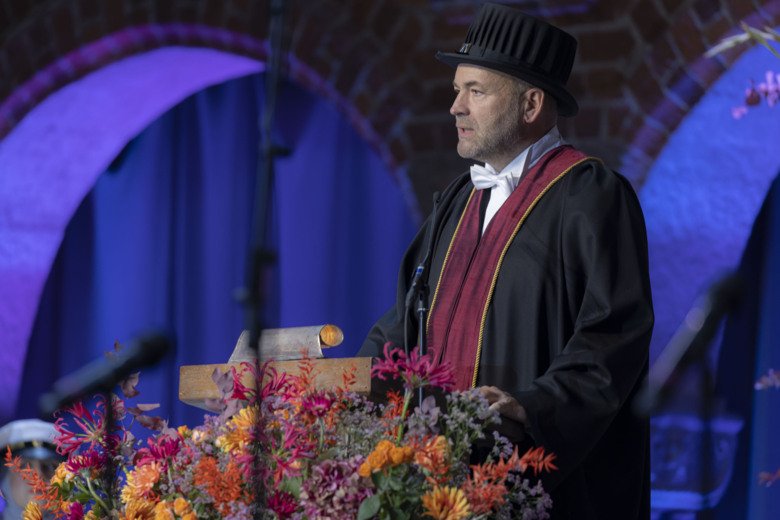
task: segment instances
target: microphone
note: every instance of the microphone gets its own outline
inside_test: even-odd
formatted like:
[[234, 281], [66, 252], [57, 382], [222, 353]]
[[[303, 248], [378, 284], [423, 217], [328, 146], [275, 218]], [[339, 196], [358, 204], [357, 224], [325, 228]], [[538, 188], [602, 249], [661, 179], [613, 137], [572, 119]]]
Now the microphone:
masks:
[[51, 391], [43, 395], [39, 401], [39, 407], [43, 416], [49, 417], [57, 410], [67, 406], [87, 395], [94, 393], [110, 391], [113, 387], [133, 373], [144, 367], [151, 366], [159, 362], [170, 349], [171, 343], [167, 336], [160, 334], [151, 334], [142, 337], [134, 342], [128, 347], [111, 359], [97, 360], [66, 376], [55, 382]]
[[718, 329], [721, 319], [738, 305], [742, 292], [742, 281], [740, 276], [735, 273], [731, 273], [714, 282], [703, 296], [699, 298], [687, 314], [683, 322], [651, 368], [645, 386], [634, 401], [634, 409], [636, 413], [646, 416], [650, 415], [663, 406], [669, 399], [674, 388], [674, 377], [693, 363], [705, 358], [708, 346]]
[[[405, 339], [404, 344], [405, 352], [408, 356], [412, 347], [409, 344], [408, 331], [407, 324], [409, 320], [409, 314], [416, 297], [419, 299], [418, 312], [420, 315], [419, 331], [424, 331], [425, 325], [423, 321], [427, 303], [423, 300], [427, 299], [427, 276], [426, 271], [429, 267], [432, 253], [434, 232], [438, 225], [437, 219], [438, 215], [439, 193], [438, 191], [433, 194], [433, 207], [429, 226], [426, 239], [426, 252], [420, 263], [415, 270], [405, 301], [404, 332]], [[419, 338], [421, 353], [424, 353], [424, 336], [420, 332]]]

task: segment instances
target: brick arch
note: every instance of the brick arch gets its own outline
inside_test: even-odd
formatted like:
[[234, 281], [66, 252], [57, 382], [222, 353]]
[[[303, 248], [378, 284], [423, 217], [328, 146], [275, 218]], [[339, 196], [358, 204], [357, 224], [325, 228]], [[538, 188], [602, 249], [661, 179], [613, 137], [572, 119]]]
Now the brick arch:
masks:
[[774, 26], [780, 23], [780, 0], [769, 0], [760, 8], [752, 3], [736, 0], [698, 1], [674, 18], [666, 31], [653, 41], [652, 49], [626, 82], [626, 90], [633, 104], [630, 120], [638, 123], [622, 159], [623, 171], [638, 185], [642, 185], [653, 162], [677, 127], [706, 92], [748, 47], [740, 46], [711, 58], [705, 58], [704, 53], [722, 39], [736, 32], [741, 21], [757, 27]]
[[[456, 139], [447, 109], [451, 98], [451, 70], [432, 58], [437, 50], [457, 50], [480, 0], [422, 0], [403, 2], [392, 0], [289, 0], [290, 74], [294, 80], [335, 103], [394, 172], [405, 169], [408, 175], [397, 175], [413, 208], [429, 209], [429, 194], [441, 187], [465, 165], [453, 152]], [[562, 132], [570, 141], [621, 169], [640, 188], [651, 165], [673, 131], [705, 91], [740, 54], [740, 50], [709, 60], [701, 59], [705, 50], [746, 20], [757, 25], [778, 24], [779, 0], [524, 0], [518, 4], [531, 13], [546, 17], [575, 35], [581, 43], [570, 85], [582, 108], [577, 118], [561, 121]], [[35, 104], [59, 86], [124, 55], [166, 45], [207, 46], [264, 60], [266, 56], [267, 0], [172, 0], [158, 3], [150, 0], [43, 0], [37, 3], [0, 0], [0, 17], [11, 23], [0, 35], [0, 100], [15, 93], [0, 109], [0, 139]], [[126, 34], [126, 43], [109, 42], [101, 55], [78, 53], [85, 45], [118, 34]], [[38, 73], [73, 52], [75, 60], [47, 75]]]
[[[28, 111], [53, 91], [89, 72], [128, 55], [170, 45], [203, 46], [248, 56], [264, 61], [267, 57], [266, 35], [268, 22], [265, 2], [258, 0], [174, 0], [163, 2], [128, 0], [105, 2], [98, 0], [48, 0], [35, 7], [20, 5], [8, 33], [0, 36], [0, 101], [0, 138], [8, 134]], [[398, 137], [405, 115], [425, 102], [395, 70], [411, 71], [417, 54], [410, 42], [426, 42], [431, 30], [429, 20], [417, 15], [414, 7], [400, 6], [391, 0], [353, 3], [345, 8], [343, 2], [325, 0], [316, 2], [292, 2], [288, 15], [289, 41], [289, 74], [293, 80], [334, 102], [350, 119], [363, 137], [374, 147], [393, 170], [406, 161], [410, 150]]]

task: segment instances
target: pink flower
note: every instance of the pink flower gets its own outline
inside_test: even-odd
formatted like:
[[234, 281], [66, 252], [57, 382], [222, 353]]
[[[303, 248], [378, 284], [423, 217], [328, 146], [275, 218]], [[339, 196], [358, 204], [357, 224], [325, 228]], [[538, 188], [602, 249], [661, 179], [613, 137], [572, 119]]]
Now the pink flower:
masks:
[[158, 437], [149, 437], [147, 440], [148, 447], [139, 449], [135, 457], [135, 465], [142, 466], [154, 462], [158, 462], [162, 463], [163, 467], [167, 467], [168, 461], [173, 459], [180, 451], [182, 444], [181, 438], [177, 436], [174, 437], [165, 435]]
[[79, 455], [71, 454], [66, 462], [66, 467], [70, 472], [75, 474], [84, 469], [93, 470], [97, 470], [102, 469], [107, 460], [106, 455], [97, 451], [94, 449], [90, 449]]
[[104, 414], [99, 410], [104, 409], [104, 400], [100, 397], [96, 403], [94, 414], [87, 409], [80, 400], [64, 411], [73, 416], [73, 421], [82, 432], [68, 430], [68, 423], [61, 416], [57, 419], [54, 426], [58, 433], [55, 439], [58, 453], [68, 455], [79, 449], [83, 445], [87, 443], [92, 447], [103, 439], [105, 426]]
[[296, 511], [296, 503], [293, 495], [284, 491], [276, 491], [268, 498], [268, 507], [282, 520], [289, 518]]
[[253, 363], [246, 362], [242, 362], [238, 368], [231, 366], [232, 380], [232, 391], [228, 398], [245, 401], [254, 402], [254, 398], [257, 393], [255, 388], [249, 387], [243, 384], [242, 379], [244, 374], [248, 373], [252, 375], [253, 380], [258, 381], [268, 380], [260, 389], [260, 395], [259, 397], [261, 401], [268, 397], [275, 395], [280, 395], [287, 396], [290, 389], [290, 382], [287, 374], [278, 372], [266, 362], [260, 367]]
[[84, 512], [82, 503], [76, 501], [70, 504], [70, 507], [68, 511], [67, 520], [80, 520], [84, 518]]
[[407, 357], [406, 353], [400, 348], [392, 348], [389, 342], [384, 345], [384, 354], [383, 359], [378, 360], [372, 368], [371, 375], [383, 380], [389, 376], [395, 379], [399, 377], [404, 381], [404, 386], [410, 390], [427, 386], [437, 387], [448, 392], [454, 388], [454, 378], [452, 367], [448, 364], [444, 363], [434, 366], [429, 354], [420, 356], [417, 349], [412, 350], [411, 354]]
[[324, 393], [317, 393], [315, 394], [311, 394], [307, 396], [302, 400], [301, 405], [302, 409], [309, 413], [316, 418], [324, 417], [330, 409], [334, 401], [334, 399]]

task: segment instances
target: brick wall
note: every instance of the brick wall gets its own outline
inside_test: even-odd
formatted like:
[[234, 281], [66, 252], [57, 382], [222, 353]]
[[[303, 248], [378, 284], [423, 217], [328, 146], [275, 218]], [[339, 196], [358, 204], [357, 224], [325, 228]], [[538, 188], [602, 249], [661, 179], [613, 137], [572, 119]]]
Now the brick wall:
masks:
[[[457, 50], [478, 2], [472, 0], [289, 0], [288, 44], [292, 58], [287, 69], [294, 80], [334, 101], [393, 168], [404, 166], [423, 210], [430, 206], [429, 195], [465, 166], [454, 153], [455, 131], [447, 110], [452, 99], [451, 70], [433, 59], [436, 50]], [[650, 165], [686, 113], [739, 54], [739, 49], [708, 60], [701, 57], [707, 48], [737, 29], [741, 20], [759, 26], [780, 24], [780, 0], [516, 0], [524, 9], [549, 18], [579, 38], [581, 48], [569, 86], [582, 105], [579, 117], [561, 122], [562, 131], [572, 141], [624, 171], [639, 186]], [[7, 134], [22, 117], [48, 94], [94, 69], [128, 55], [167, 45], [191, 45], [212, 47], [265, 60], [268, 0], [0, 0], [0, 137]]]

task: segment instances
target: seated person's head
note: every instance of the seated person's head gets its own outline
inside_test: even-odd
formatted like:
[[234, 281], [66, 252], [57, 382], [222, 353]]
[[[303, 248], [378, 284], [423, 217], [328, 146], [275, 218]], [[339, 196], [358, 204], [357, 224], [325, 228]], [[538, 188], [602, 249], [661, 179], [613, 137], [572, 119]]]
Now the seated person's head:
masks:
[[[6, 453], [9, 446], [13, 455], [21, 457], [23, 467], [28, 466], [39, 473], [41, 477], [47, 481], [51, 479], [56, 468], [63, 458], [56, 453], [53, 440], [56, 434], [53, 424], [35, 419], [13, 421], [0, 428], [0, 456], [4, 462]], [[19, 519], [25, 506], [32, 498], [32, 492], [21, 477], [7, 468], [3, 463], [0, 467], [0, 488], [5, 504], [5, 509], [0, 514], [0, 518], [7, 519]]]

